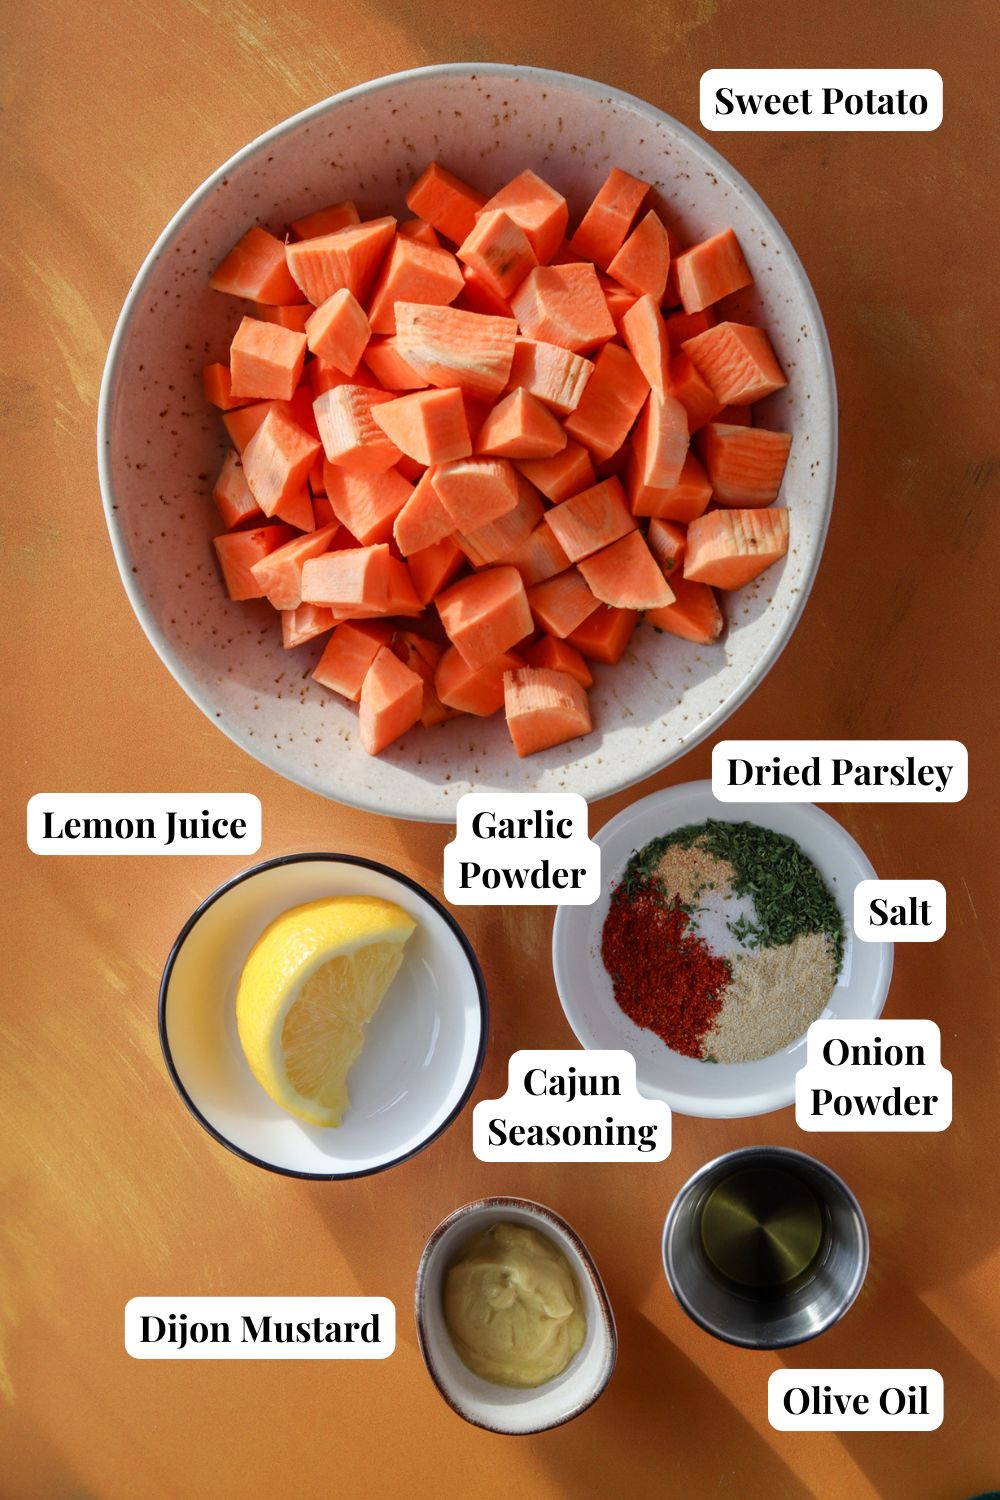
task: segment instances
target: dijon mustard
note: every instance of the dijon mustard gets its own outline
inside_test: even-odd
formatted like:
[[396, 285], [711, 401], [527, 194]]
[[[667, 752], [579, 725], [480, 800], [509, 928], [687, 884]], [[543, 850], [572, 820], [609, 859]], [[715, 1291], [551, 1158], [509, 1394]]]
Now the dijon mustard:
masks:
[[447, 1328], [457, 1353], [472, 1372], [491, 1383], [510, 1387], [535, 1388], [563, 1373], [583, 1344], [587, 1329], [580, 1290], [569, 1261], [553, 1241], [533, 1229], [500, 1221], [470, 1238], [447, 1270], [443, 1303]]

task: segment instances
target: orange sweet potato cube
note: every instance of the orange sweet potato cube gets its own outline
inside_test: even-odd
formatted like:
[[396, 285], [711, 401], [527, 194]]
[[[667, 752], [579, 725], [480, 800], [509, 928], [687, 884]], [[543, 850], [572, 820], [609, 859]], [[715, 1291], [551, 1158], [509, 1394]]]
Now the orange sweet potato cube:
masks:
[[505, 673], [523, 665], [523, 659], [515, 652], [505, 652], [477, 669], [471, 668], [456, 648], [452, 647], [445, 652], [436, 668], [434, 683], [436, 692], [442, 703], [455, 710], [481, 717], [488, 717], [503, 707], [504, 699], [503, 677]]
[[213, 539], [213, 545], [223, 576], [229, 598], [236, 601], [263, 598], [263, 588], [253, 572], [253, 565], [293, 538], [295, 534], [291, 527], [279, 524], [227, 533]]
[[451, 517], [454, 525], [473, 529], [495, 520], [515, 508], [519, 497], [518, 475], [510, 462], [503, 458], [477, 456], [442, 464], [433, 470], [433, 487], [444, 508]]
[[555, 344], [577, 353], [591, 349], [613, 337], [616, 331], [595, 267], [589, 263], [541, 266], [529, 272], [511, 297], [511, 306], [523, 335], [538, 340]]
[[291, 222], [289, 227], [298, 240], [320, 237], [360, 222], [360, 216], [354, 201], [345, 200], [341, 202], [313, 212]]
[[678, 290], [684, 313], [700, 312], [723, 297], [752, 284], [752, 276], [744, 258], [737, 236], [730, 227], [681, 253], [674, 262]]
[[767, 333], [761, 328], [729, 321], [720, 323], [685, 341], [683, 349], [709, 386], [720, 405], [749, 405], [785, 386], [787, 380], [778, 362]]
[[492, 409], [477, 436], [475, 449], [478, 453], [515, 459], [542, 459], [552, 457], [565, 448], [567, 441], [566, 431], [553, 414], [525, 389], [518, 387]]
[[233, 340], [230, 351], [231, 395], [237, 398], [291, 400], [301, 378], [306, 349], [305, 335], [272, 323], [244, 316]]
[[336, 626], [312, 674], [314, 679], [354, 703], [359, 700], [364, 679], [381, 648], [391, 642], [392, 628], [387, 622], [373, 621], [344, 621]]
[[590, 732], [592, 724], [586, 691], [578, 680], [567, 672], [538, 667], [523, 667], [506, 673], [504, 679], [506, 720], [513, 744], [518, 756], [522, 757], [560, 744]]
[[338, 525], [333, 524], [293, 538], [254, 564], [251, 570], [269, 601], [276, 610], [293, 610], [302, 603], [301, 580], [302, 567], [307, 559], [321, 555], [328, 549], [339, 529]]
[[647, 184], [618, 168], [613, 168], [581, 220], [579, 227], [569, 241], [569, 247], [577, 255], [593, 262], [604, 270], [621, 247], [648, 192]]
[[500, 208], [479, 213], [471, 232], [457, 249], [458, 258], [501, 299], [507, 300], [529, 272], [538, 262], [527, 235], [517, 222]]
[[360, 302], [365, 302], [386, 253], [395, 235], [395, 218], [386, 216], [378, 219], [350, 225], [330, 233], [289, 244], [286, 248], [288, 267], [300, 291], [297, 301], [303, 297], [317, 307], [341, 288], [347, 287]]
[[567, 638], [598, 608], [599, 602], [580, 572], [575, 567], [531, 587], [527, 593], [531, 614], [538, 626], [547, 633], [559, 639]]
[[442, 502], [434, 484], [435, 471], [427, 470], [421, 477], [394, 522], [393, 537], [396, 545], [404, 557], [437, 544], [453, 533], [456, 523]]
[[282, 504], [305, 489], [313, 462], [320, 449], [320, 443], [293, 419], [282, 404], [276, 403], [269, 406], [260, 425], [247, 444], [242, 455], [243, 470], [248, 485], [261, 510], [268, 516], [273, 515]]
[[559, 503], [592, 486], [597, 480], [590, 455], [585, 447], [569, 439], [565, 446], [557, 455], [546, 459], [517, 461], [518, 470], [553, 503]]
[[327, 463], [324, 468], [327, 497], [335, 517], [363, 547], [389, 541], [395, 520], [413, 493], [413, 487], [395, 468], [379, 473], [350, 470]]
[[558, 345], [519, 336], [516, 340], [507, 389], [523, 388], [538, 400], [561, 415], [567, 415], [577, 407], [594, 367], [591, 361]]
[[431, 225], [420, 218], [416, 217], [398, 222], [397, 233], [402, 236], [430, 246], [440, 246], [440, 241], [436, 232]]
[[382, 646], [363, 680], [359, 708], [359, 732], [363, 748], [371, 755], [379, 753], [417, 723], [421, 716], [424, 697], [424, 683], [423, 678], [402, 662], [388, 646]]
[[627, 350], [616, 344], [606, 344], [597, 357], [594, 372], [577, 407], [565, 421], [565, 428], [570, 437], [583, 444], [600, 460], [607, 460], [622, 446], [648, 395], [649, 385], [636, 362]]
[[203, 367], [202, 376], [203, 391], [207, 400], [221, 411], [226, 412], [239, 408], [255, 400], [255, 397], [237, 397], [232, 394], [230, 368], [228, 364], [214, 362]]
[[661, 398], [668, 393], [670, 346], [667, 328], [657, 303], [651, 295], [645, 294], [638, 298], [622, 317], [620, 327], [622, 339], [652, 390]]
[[443, 627], [452, 643], [472, 668], [480, 668], [532, 632], [532, 617], [523, 583], [517, 570], [510, 566], [497, 566], [458, 581], [438, 595], [436, 603]]
[[302, 570], [302, 599], [306, 602], [325, 606], [344, 616], [387, 614], [389, 583], [389, 565], [392, 560], [387, 543], [374, 546], [350, 548], [328, 553], [305, 561]]
[[332, 611], [323, 607], [302, 603], [294, 609], [280, 611], [283, 648], [287, 650], [294, 649], [333, 628], [335, 621]]
[[453, 254], [439, 245], [432, 245], [398, 234], [386, 258], [373, 291], [369, 311], [369, 318], [373, 333], [388, 335], [396, 333], [395, 306], [401, 301], [424, 305], [448, 305], [462, 292], [464, 285], [461, 268]]
[[293, 304], [301, 301], [301, 294], [288, 269], [284, 242], [258, 226], [254, 226], [241, 239], [220, 264], [208, 281], [212, 289], [243, 298], [272, 305]]
[[481, 215], [501, 208], [524, 232], [539, 264], [548, 264], [564, 239], [568, 219], [568, 207], [565, 198], [530, 169], [526, 169], [492, 196], [480, 211]]
[[398, 351], [411, 367], [435, 387], [457, 387], [474, 399], [493, 401], [503, 391], [509, 377], [517, 329], [515, 319], [463, 311], [457, 308], [398, 302], [395, 309]]
[[305, 332], [309, 350], [348, 375], [353, 375], [364, 353], [371, 334], [368, 318], [354, 294], [346, 287], [337, 291], [313, 312], [306, 325]]
[[325, 456], [330, 463], [354, 470], [381, 473], [392, 467], [402, 454], [372, 417], [372, 406], [393, 400], [391, 394], [356, 384], [348, 384], [328, 389], [316, 398], [313, 409]]
[[662, 301], [665, 294], [670, 263], [670, 250], [667, 232], [655, 211], [650, 210], [631, 233], [609, 264], [608, 273], [624, 287], [638, 297], [648, 293], [658, 305]]
[[373, 419], [402, 453], [424, 465], [438, 464], [470, 456], [472, 450], [462, 393], [456, 387], [418, 391], [372, 407]]
[[240, 457], [235, 450], [230, 449], [212, 491], [212, 498], [226, 527], [230, 530], [251, 519], [258, 521], [263, 520], [263, 514], [247, 484]]
[[617, 477], [612, 476], [556, 506], [546, 513], [545, 524], [551, 528], [570, 561], [575, 562], [609, 545], [635, 528], [636, 524], [629, 510], [621, 484]]
[[460, 245], [474, 226], [476, 212], [486, 203], [485, 195], [463, 181], [436, 162], [431, 162], [406, 194], [406, 206], [416, 215], [453, 242]]

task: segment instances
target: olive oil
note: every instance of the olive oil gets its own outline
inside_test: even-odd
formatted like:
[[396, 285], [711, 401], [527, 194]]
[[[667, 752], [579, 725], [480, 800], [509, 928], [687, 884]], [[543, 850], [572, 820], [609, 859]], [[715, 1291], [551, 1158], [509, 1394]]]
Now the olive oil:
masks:
[[700, 1242], [711, 1267], [731, 1289], [753, 1297], [768, 1298], [791, 1294], [807, 1281], [822, 1257], [827, 1235], [825, 1215], [820, 1201], [805, 1180], [787, 1170], [769, 1167], [747, 1167], [736, 1170], [718, 1182], [705, 1199], [700, 1216]]

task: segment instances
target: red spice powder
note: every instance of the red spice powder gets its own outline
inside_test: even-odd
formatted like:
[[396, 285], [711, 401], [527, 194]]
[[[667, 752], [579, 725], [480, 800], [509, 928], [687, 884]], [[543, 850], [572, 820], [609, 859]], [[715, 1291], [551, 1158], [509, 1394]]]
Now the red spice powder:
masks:
[[705, 1037], [721, 1007], [723, 993], [732, 977], [728, 960], [714, 954], [704, 941], [690, 931], [690, 920], [677, 897], [667, 903], [661, 886], [653, 879], [627, 888], [621, 883], [615, 888], [602, 932], [602, 960], [613, 982], [616, 1003], [634, 1023], [657, 1034], [671, 1049], [692, 1058], [703, 1058]]

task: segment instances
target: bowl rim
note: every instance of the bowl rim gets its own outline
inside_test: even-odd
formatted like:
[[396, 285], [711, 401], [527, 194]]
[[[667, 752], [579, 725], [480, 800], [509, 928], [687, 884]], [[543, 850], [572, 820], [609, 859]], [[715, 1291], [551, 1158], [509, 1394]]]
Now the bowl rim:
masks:
[[[490, 1195], [467, 1203], [454, 1210], [439, 1223], [428, 1238], [418, 1263], [414, 1294], [414, 1315], [419, 1348], [427, 1370], [438, 1392], [452, 1410], [470, 1424], [501, 1436], [525, 1437], [562, 1427], [586, 1412], [604, 1392], [616, 1368], [618, 1353], [617, 1327], [605, 1286], [590, 1251], [570, 1224], [553, 1210], [535, 1200], [518, 1196], [498, 1196]], [[594, 1392], [557, 1419], [516, 1431], [497, 1426], [476, 1416], [450, 1392], [441, 1376], [429, 1347], [425, 1325], [426, 1282], [431, 1260], [445, 1234], [456, 1224], [475, 1211], [514, 1208], [541, 1219], [569, 1241], [586, 1273], [596, 1301], [608, 1347]]]
[[[424, 1151], [454, 1123], [474, 1091], [482, 1069], [489, 1041], [489, 1001], [484, 975], [476, 953], [456, 918], [436, 897], [412, 877], [370, 858], [344, 853], [309, 851], [278, 856], [255, 864], [227, 879], [203, 899], [189, 915], [171, 946], [163, 969], [158, 992], [157, 1022], [160, 1047], [169, 1076], [188, 1111], [215, 1141], [248, 1163], [274, 1174], [312, 1181], [342, 1181], [376, 1175], [409, 1160]], [[480, 1014], [480, 1035], [472, 1069], [460, 1097], [444, 1120], [416, 1146], [391, 1160], [358, 1170], [316, 1173], [282, 1166], [259, 1157], [234, 1143], [206, 1118], [186, 1088], [173, 1057], [167, 1029], [168, 994], [175, 963], [191, 931], [214, 903], [235, 887], [271, 869], [308, 862], [337, 863], [369, 869], [404, 885], [424, 899], [449, 927], [469, 965], [476, 988]]]
[[[794, 819], [800, 813], [823, 829], [830, 829], [856, 851], [870, 878], [878, 876], [864, 848], [845, 826], [822, 807], [813, 802], [749, 803], [718, 802], [712, 795], [718, 811], [710, 815], [721, 821], [752, 821], [756, 818], [765, 819], [769, 808], [779, 808]], [[773, 1087], [764, 1102], [735, 1109], [728, 1103], [725, 1109], [692, 1109], [687, 1095], [682, 1104], [667, 1098], [672, 1112], [694, 1119], [729, 1119], [754, 1118], [790, 1107], [795, 1099], [795, 1073], [780, 1093]], [[707, 777], [658, 788], [629, 803], [606, 822], [590, 837], [602, 852], [602, 894], [610, 874], [604, 870], [604, 845], [620, 823], [643, 805], [663, 797], [711, 793], [712, 783]], [[553, 980], [565, 1018], [581, 1047], [590, 1050], [577, 1029], [564, 1000], [559, 974], [565, 974], [564, 950], [570, 939], [565, 928], [589, 908], [561, 905], [556, 908], [550, 948]], [[877, 1020], [882, 1014], [890, 991], [894, 967], [895, 945], [885, 941], [880, 946], [878, 975], [872, 992], [874, 1011], [870, 1019]], [[820, 860], [814, 859], [816, 866], [826, 879]], [[845, 914], [845, 924], [850, 925], [850, 912]]]
[[172, 677], [201, 712], [241, 750], [287, 780], [327, 799], [399, 819], [448, 825], [455, 823], [455, 802], [428, 816], [395, 805], [389, 812], [374, 799], [352, 798], [349, 786], [337, 788], [338, 796], [305, 771], [299, 772], [246, 745], [235, 726], [230, 727], [167, 640], [133, 573], [133, 556], [118, 522], [111, 458], [111, 420], [112, 398], [128, 332], [147, 280], [169, 242], [191, 211], [231, 173], [268, 143], [275, 142], [321, 114], [333, 104], [378, 93], [416, 77], [513, 76], [550, 81], [602, 99], [636, 108], [666, 122], [680, 141], [701, 155], [744, 196], [769, 234], [775, 237], [812, 323], [820, 366], [824, 370], [828, 443], [820, 456], [826, 471], [826, 500], [812, 557], [784, 617], [766, 649], [733, 693], [702, 721], [677, 751], [637, 776], [620, 771], [593, 801], [613, 796], [659, 772], [700, 745], [748, 699], [772, 669], [794, 633], [814, 585], [829, 528], [835, 495], [838, 453], [838, 401], [832, 351], [819, 303], [803, 264], [783, 227], [759, 194], [728, 159], [688, 126], [654, 105], [616, 86], [558, 69], [494, 62], [452, 62], [402, 70], [368, 80], [318, 101], [262, 132], [222, 163], [184, 201], [163, 228], [136, 273], [123, 304], [108, 347], [99, 393], [96, 430], [98, 474], [104, 515], [121, 581], [145, 636]]
[[[679, 1306], [694, 1323], [712, 1336], [735, 1347], [774, 1350], [794, 1347], [809, 1342], [827, 1331], [843, 1318], [857, 1300], [867, 1276], [870, 1262], [870, 1235], [863, 1209], [856, 1195], [840, 1174], [819, 1158], [795, 1148], [777, 1145], [757, 1144], [725, 1152], [703, 1164], [678, 1188], [665, 1218], [661, 1241], [661, 1255], [664, 1273], [669, 1288]], [[830, 1314], [812, 1330], [801, 1337], [782, 1338], [764, 1346], [732, 1336], [722, 1331], [701, 1315], [675, 1285], [671, 1272], [673, 1236], [682, 1200], [695, 1186], [724, 1162], [736, 1164], [748, 1159], [758, 1157], [761, 1152], [766, 1152], [792, 1163], [804, 1162], [830, 1180], [853, 1208], [860, 1234], [862, 1255], [847, 1297], [842, 1306]]]

